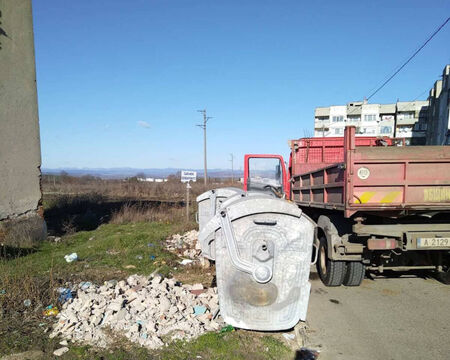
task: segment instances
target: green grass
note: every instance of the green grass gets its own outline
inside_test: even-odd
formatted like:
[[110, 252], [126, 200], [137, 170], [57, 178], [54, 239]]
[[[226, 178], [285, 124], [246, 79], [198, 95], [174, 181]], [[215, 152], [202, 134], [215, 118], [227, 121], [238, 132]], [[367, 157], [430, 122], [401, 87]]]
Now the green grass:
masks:
[[[170, 233], [172, 228], [171, 224], [153, 223], [138, 223], [121, 225], [109, 224], [103, 225], [94, 231], [87, 231], [79, 232], [73, 235], [64, 237], [60, 243], [44, 242], [34, 253], [5, 261], [0, 261], [0, 268], [3, 274], [15, 275], [16, 274], [31, 273], [35, 276], [65, 276], [76, 273], [80, 276], [95, 277], [83, 280], [95, 280], [99, 278], [114, 278], [114, 273], [132, 273], [149, 274], [162, 265], [173, 263], [176, 257], [164, 249], [163, 242]], [[78, 261], [67, 263], [63, 256], [74, 252], [78, 253]], [[155, 256], [154, 261], [149, 257]], [[127, 269], [129, 265], [133, 266]]]
[[224, 359], [231, 360], [248, 359], [252, 360], [293, 359], [293, 351], [285, 345], [279, 340], [269, 335], [245, 331], [237, 331], [235, 332], [222, 334], [218, 333], [207, 333], [190, 342], [184, 341], [177, 341], [162, 349], [151, 351], [141, 347], [124, 345], [107, 350], [94, 349], [86, 346], [71, 346], [69, 352], [62, 357], [62, 359], [69, 360], [81, 359], [130, 360], [156, 359], [167, 360], [202, 359]]

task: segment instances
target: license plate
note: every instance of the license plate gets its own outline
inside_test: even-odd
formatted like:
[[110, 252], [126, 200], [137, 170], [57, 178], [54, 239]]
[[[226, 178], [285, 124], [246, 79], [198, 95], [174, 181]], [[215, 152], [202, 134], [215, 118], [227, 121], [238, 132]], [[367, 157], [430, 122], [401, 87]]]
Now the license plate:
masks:
[[417, 238], [417, 247], [420, 248], [435, 248], [450, 247], [450, 238]]

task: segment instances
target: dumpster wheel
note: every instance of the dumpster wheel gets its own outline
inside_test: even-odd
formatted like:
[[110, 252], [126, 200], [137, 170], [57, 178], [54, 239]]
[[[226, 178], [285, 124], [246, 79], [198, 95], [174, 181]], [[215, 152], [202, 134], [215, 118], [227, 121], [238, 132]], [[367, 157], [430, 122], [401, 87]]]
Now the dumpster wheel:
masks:
[[328, 258], [327, 253], [327, 241], [325, 237], [321, 237], [320, 239], [318, 259], [317, 262], [317, 269], [320, 277], [325, 286], [339, 286], [343, 284], [344, 278], [346, 274], [346, 263], [343, 261], [334, 261]]
[[355, 261], [351, 261], [353, 262], [348, 262], [346, 266], [346, 273], [343, 280], [343, 285], [348, 286], [359, 286], [364, 278], [365, 274], [365, 267], [363, 263]]

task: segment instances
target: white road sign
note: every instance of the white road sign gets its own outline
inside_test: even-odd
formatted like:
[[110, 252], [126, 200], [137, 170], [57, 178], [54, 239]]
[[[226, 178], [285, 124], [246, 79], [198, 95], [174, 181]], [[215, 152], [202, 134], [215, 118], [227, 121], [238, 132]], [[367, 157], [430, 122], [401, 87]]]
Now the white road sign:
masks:
[[183, 182], [183, 183], [191, 181], [196, 182], [197, 176], [197, 172], [195, 171], [181, 171], [181, 182]]

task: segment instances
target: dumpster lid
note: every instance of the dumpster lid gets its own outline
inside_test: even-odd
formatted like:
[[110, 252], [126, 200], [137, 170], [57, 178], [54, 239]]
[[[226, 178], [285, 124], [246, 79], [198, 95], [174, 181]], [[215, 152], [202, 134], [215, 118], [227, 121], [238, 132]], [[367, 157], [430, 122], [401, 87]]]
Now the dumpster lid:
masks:
[[[226, 210], [231, 221], [249, 215], [261, 213], [278, 213], [285, 214], [300, 218], [302, 214], [302, 210], [290, 202], [262, 194], [258, 194], [262, 196], [247, 196], [239, 198], [229, 204], [229, 206], [221, 208]], [[206, 225], [200, 232], [198, 238], [202, 246], [207, 244], [214, 239], [214, 234], [221, 226], [221, 215], [219, 211]]]
[[199, 195], [196, 199], [197, 203], [208, 199], [214, 194], [218, 197], [224, 197], [226, 198], [238, 193], [244, 193], [244, 190], [241, 189], [236, 187], [228, 187], [224, 188], [221, 188], [210, 190]]

